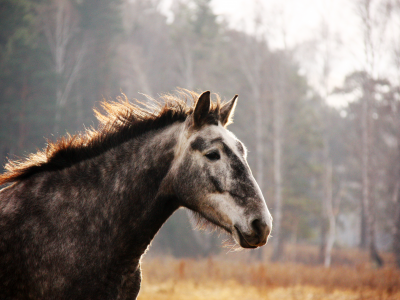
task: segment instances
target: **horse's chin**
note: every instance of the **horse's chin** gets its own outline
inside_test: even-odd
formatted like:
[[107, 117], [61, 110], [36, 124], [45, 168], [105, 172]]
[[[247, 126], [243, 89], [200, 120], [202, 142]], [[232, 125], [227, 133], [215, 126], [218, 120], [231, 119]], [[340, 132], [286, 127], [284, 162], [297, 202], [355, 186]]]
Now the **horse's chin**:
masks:
[[[245, 249], [255, 249], [263, 245], [253, 245], [248, 242], [240, 231], [237, 226], [230, 227], [219, 224], [218, 225], [207, 219], [199, 213], [192, 210], [187, 210], [189, 217], [189, 219], [193, 227], [198, 230], [203, 230], [211, 232], [216, 231], [221, 231], [226, 233], [232, 238], [225, 241], [226, 242], [225, 247], [231, 248], [236, 248], [236, 250], [237, 251], [241, 249], [241, 248]], [[234, 245], [236, 241], [237, 246]]]
[[239, 229], [235, 226], [234, 225], [234, 230], [235, 228], [233, 235], [235, 239], [240, 246], [241, 247], [247, 249], [254, 249], [260, 247], [256, 245], [251, 245], [245, 238]]

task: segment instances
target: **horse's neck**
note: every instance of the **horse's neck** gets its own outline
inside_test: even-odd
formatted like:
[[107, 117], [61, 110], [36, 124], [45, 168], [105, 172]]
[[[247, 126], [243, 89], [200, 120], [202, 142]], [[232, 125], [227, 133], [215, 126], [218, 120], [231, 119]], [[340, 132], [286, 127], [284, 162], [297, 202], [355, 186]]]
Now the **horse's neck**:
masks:
[[93, 170], [94, 175], [101, 177], [90, 189], [96, 189], [97, 200], [95, 205], [108, 212], [113, 223], [120, 231], [120, 242], [132, 252], [132, 256], [139, 256], [144, 252], [156, 233], [167, 219], [178, 207], [173, 195], [165, 187], [169, 185], [166, 181], [166, 177], [174, 157], [176, 143], [178, 134], [176, 130], [181, 125], [177, 124], [164, 129], [149, 133], [118, 146], [88, 163], [88, 171]]

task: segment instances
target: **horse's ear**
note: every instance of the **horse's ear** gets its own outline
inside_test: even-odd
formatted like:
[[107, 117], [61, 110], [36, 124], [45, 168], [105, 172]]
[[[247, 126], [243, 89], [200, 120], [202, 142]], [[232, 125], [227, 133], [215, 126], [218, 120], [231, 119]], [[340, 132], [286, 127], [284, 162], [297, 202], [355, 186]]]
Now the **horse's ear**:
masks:
[[226, 103], [221, 107], [220, 114], [220, 121], [223, 126], [226, 126], [233, 122], [232, 121], [235, 109], [237, 102], [238, 95], [234, 95], [233, 99]]
[[199, 98], [196, 104], [193, 115], [194, 123], [196, 127], [200, 127], [204, 124], [210, 109], [211, 100], [210, 99], [210, 91], [205, 91], [207, 92], [202, 93]]

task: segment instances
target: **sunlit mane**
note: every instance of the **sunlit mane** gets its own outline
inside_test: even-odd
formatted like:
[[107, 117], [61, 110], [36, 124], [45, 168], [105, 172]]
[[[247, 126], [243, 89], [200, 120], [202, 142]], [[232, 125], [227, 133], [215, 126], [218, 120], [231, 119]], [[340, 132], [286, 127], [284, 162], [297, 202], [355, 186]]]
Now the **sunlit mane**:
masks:
[[[95, 109], [96, 118], [100, 121], [97, 129], [91, 128], [82, 133], [72, 135], [68, 134], [55, 142], [48, 141], [47, 147], [20, 160], [9, 160], [5, 167], [6, 172], [0, 175], [0, 185], [20, 180], [39, 172], [63, 169], [79, 162], [99, 155], [110, 149], [151, 130], [159, 129], [177, 122], [183, 122], [193, 110], [199, 95], [192, 91], [181, 89], [174, 94], [163, 94], [158, 101], [148, 96], [146, 103], [135, 100], [135, 103], [130, 103], [124, 94], [115, 101], [111, 102], [103, 101], [101, 105], [105, 112], [104, 114]], [[220, 98], [216, 94], [216, 103], [211, 104], [210, 116], [218, 120], [220, 108]]]

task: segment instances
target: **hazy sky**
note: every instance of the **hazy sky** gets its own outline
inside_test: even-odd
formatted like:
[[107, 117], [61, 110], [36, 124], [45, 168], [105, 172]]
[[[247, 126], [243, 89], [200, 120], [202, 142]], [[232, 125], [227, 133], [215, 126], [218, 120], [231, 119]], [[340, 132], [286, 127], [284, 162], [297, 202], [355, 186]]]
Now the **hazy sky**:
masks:
[[[328, 45], [331, 55], [331, 72], [329, 77], [328, 86], [330, 90], [342, 84], [345, 76], [353, 71], [365, 69], [365, 59], [363, 43], [363, 33], [360, 19], [357, 15], [356, 1], [346, 0], [235, 0], [213, 0], [215, 12], [222, 15], [234, 27], [244, 30], [250, 31], [255, 12], [261, 12], [265, 25], [265, 29], [271, 48], [276, 49], [286, 47], [290, 48], [297, 47], [297, 59], [302, 68], [301, 72], [305, 73], [314, 87], [320, 86], [322, 67], [322, 54], [325, 50], [324, 45], [312, 42], [321, 38], [321, 25], [323, 21], [327, 23], [331, 34], [328, 39]], [[399, 78], [398, 69], [394, 66], [392, 53], [393, 40], [397, 40], [400, 35], [400, 23], [398, 19], [391, 18], [391, 22], [387, 24], [384, 30], [374, 29], [373, 34], [376, 52], [374, 68], [374, 76], [388, 77], [395, 81]], [[328, 102], [336, 106], [344, 105], [348, 101], [341, 96], [328, 96]], [[378, 15], [378, 9], [373, 5], [372, 12], [373, 17]], [[376, 5], [381, 1], [372, 1]], [[381, 17], [379, 23], [386, 19]]]
[[[253, 31], [254, 17], [256, 13], [261, 14], [264, 26], [263, 30], [272, 49], [292, 48], [296, 47], [297, 59], [301, 67], [300, 73], [306, 74], [312, 86], [318, 89], [321, 85], [323, 59], [322, 55], [327, 46], [330, 50], [331, 72], [329, 77], [328, 88], [330, 90], [337, 86], [341, 86], [346, 75], [356, 70], [362, 70], [365, 66], [365, 60], [363, 44], [363, 34], [360, 19], [357, 15], [356, 0], [211, 0], [215, 12], [226, 20], [232, 27], [249, 32]], [[400, 23], [398, 18], [386, 26], [384, 35], [378, 29], [373, 32], [376, 50], [374, 76], [380, 76], [389, 77], [395, 80], [399, 79], [398, 68], [394, 68], [392, 52], [393, 37], [400, 37]], [[326, 40], [326, 44], [315, 42], [321, 39], [321, 29], [322, 21], [328, 25], [330, 34]], [[328, 102], [333, 105], [338, 106], [346, 104], [347, 100], [340, 96], [328, 96]], [[164, 0], [164, 4], [171, 3], [171, 0]], [[379, 4], [379, 0], [372, 2]], [[372, 15], [376, 14], [374, 8]]]
[[[340, 37], [338, 43], [334, 42], [332, 54], [332, 69], [328, 84], [330, 88], [341, 85], [345, 74], [361, 67], [360, 57], [356, 52], [362, 49], [357, 49], [358, 39], [358, 21], [353, 13], [354, 9], [350, 1], [340, 0], [329, 1], [319, 0], [287, 0], [283, 1], [273, 0], [256, 1], [236, 0], [232, 1], [226, 0], [213, 0], [215, 12], [224, 16], [232, 26], [246, 30], [251, 31], [251, 25], [255, 12], [262, 11], [266, 25], [265, 29], [271, 48], [282, 48], [286, 47], [291, 48], [305, 43], [310, 46], [302, 46], [299, 51], [297, 59], [302, 67], [302, 71], [306, 74], [313, 85], [318, 87], [322, 65], [316, 52], [315, 45], [312, 41], [320, 37], [321, 21], [328, 22], [334, 40], [336, 35]], [[334, 105], [343, 105], [347, 101], [341, 97], [330, 97], [329, 101]]]
[[[233, 24], [237, 26], [247, 20], [251, 22], [251, 17], [257, 8], [258, 11], [262, 10], [265, 17], [265, 22], [272, 27], [273, 26], [285, 27], [288, 35], [288, 43], [292, 44], [300, 42], [314, 37], [319, 24], [322, 19], [327, 21], [334, 31], [341, 31], [347, 36], [355, 33], [353, 29], [349, 31], [349, 26], [353, 27], [357, 27], [357, 21], [354, 15], [352, 1], [347, 0], [253, 0], [213, 0], [212, 2], [216, 13], [223, 15]], [[282, 41], [275, 41], [275, 46], [282, 46]]]

